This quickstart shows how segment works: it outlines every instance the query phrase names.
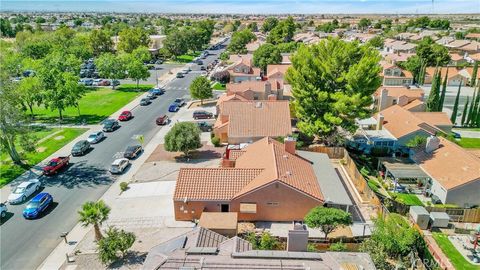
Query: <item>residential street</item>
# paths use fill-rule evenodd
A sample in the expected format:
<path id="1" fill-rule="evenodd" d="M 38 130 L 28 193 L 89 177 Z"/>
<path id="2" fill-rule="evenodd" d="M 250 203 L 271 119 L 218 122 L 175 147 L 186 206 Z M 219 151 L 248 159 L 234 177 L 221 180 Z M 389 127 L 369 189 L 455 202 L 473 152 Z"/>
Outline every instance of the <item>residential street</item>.
<path id="1" fill-rule="evenodd" d="M 119 156 L 128 145 L 139 143 L 134 139 L 136 135 L 144 135 L 144 144 L 147 144 L 161 128 L 155 124 L 155 118 L 162 114 L 168 113 L 168 105 L 177 97 L 188 97 L 188 87 L 192 80 L 200 74 L 199 67 L 194 63 L 192 72 L 180 79 L 175 79 L 166 85 L 166 93 L 152 101 L 149 106 L 137 106 L 132 111 L 134 118 L 127 122 L 121 122 L 121 127 L 114 132 L 106 134 L 107 138 L 98 144 L 93 145 L 93 149 L 83 157 L 71 157 L 71 164 L 67 170 L 62 172 L 58 176 L 40 178 L 45 188 L 43 191 L 50 193 L 54 199 L 54 204 L 45 215 L 36 220 L 25 220 L 21 214 L 26 204 L 14 205 L 8 205 L 10 216 L 3 221 L 0 229 L 1 235 L 1 269 L 35 269 L 50 253 L 62 239 L 60 234 L 71 230 L 78 221 L 77 211 L 84 202 L 98 199 L 115 180 L 108 171 L 111 162 Z M 215 59 L 222 50 L 217 50 L 204 61 L 206 65 Z M 65 147 L 55 155 L 68 155 L 71 148 Z M 88 136 L 88 131 L 74 141 L 78 141 Z M 1 193 L 4 201 L 7 195 L 4 188 Z M 98 126 L 99 131 L 102 126 Z"/>

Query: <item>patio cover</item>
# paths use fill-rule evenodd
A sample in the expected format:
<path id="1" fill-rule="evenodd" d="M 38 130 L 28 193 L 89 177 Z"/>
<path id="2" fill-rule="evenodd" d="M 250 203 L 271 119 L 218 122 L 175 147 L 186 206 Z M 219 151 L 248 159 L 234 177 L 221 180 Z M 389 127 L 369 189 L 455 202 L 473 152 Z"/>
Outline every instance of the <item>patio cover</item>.
<path id="1" fill-rule="evenodd" d="M 395 179 L 409 179 L 407 178 L 416 179 L 425 179 L 430 178 L 418 165 L 407 159 L 391 158 L 382 158 L 380 161 L 390 174 L 392 174 Z"/>

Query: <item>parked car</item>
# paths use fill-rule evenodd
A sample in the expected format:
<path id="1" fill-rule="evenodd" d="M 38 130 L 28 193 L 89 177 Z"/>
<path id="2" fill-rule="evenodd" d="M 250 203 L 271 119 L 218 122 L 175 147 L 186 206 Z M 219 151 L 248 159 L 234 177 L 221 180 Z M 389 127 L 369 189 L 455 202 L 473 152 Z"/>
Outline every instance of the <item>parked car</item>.
<path id="1" fill-rule="evenodd" d="M 184 74 L 180 72 L 179 71 L 176 75 L 176 78 L 183 78 L 184 76 Z"/>
<path id="2" fill-rule="evenodd" d="M 93 133 L 88 136 L 87 141 L 92 144 L 94 144 L 100 142 L 104 137 L 104 133 L 102 131 L 98 131 Z"/>
<path id="3" fill-rule="evenodd" d="M 186 103 L 184 99 L 182 98 L 177 98 L 174 100 L 174 104 L 175 103 L 180 107 L 184 107 L 182 106 L 186 105 Z"/>
<path id="4" fill-rule="evenodd" d="M 140 145 L 135 145 L 131 146 L 128 146 L 125 151 L 124 154 L 124 158 L 133 159 L 137 157 L 142 151 L 142 146 Z"/>
<path id="5" fill-rule="evenodd" d="M 461 134 L 460 134 L 456 132 L 452 132 L 453 137 L 456 139 L 461 139 Z"/>
<path id="6" fill-rule="evenodd" d="M 149 90 L 146 97 L 150 99 L 151 100 L 156 98 L 158 96 L 151 90 Z"/>
<path id="7" fill-rule="evenodd" d="M 0 215 L 2 219 L 5 218 L 8 211 L 8 210 L 7 206 L 3 203 L 0 203 Z"/>
<path id="8" fill-rule="evenodd" d="M 188 74 L 190 70 L 187 68 L 185 68 L 181 70 L 181 73 L 184 74 Z"/>
<path id="9" fill-rule="evenodd" d="M 201 66 L 200 69 L 200 70 L 205 71 L 206 70 L 205 66 Z"/>
<path id="10" fill-rule="evenodd" d="M 131 119 L 132 117 L 133 119 L 133 114 L 129 111 L 123 111 L 118 118 L 119 121 L 127 121 Z"/>
<path id="11" fill-rule="evenodd" d="M 442 204 L 442 202 L 438 196 L 434 195 L 432 195 L 431 198 L 431 202 L 434 204 Z"/>
<path id="12" fill-rule="evenodd" d="M 102 79 L 99 84 L 99 86 L 110 86 L 111 82 L 108 80 Z"/>
<path id="13" fill-rule="evenodd" d="M 80 82 L 81 83 L 86 86 L 92 86 L 94 81 L 92 80 L 94 79 L 81 79 Z"/>
<path id="14" fill-rule="evenodd" d="M 212 125 L 206 122 L 197 122 L 197 124 L 199 128 L 202 132 L 209 132 L 213 130 Z"/>
<path id="15" fill-rule="evenodd" d="M 407 191 L 406 187 L 401 185 L 399 185 L 397 184 L 394 189 L 394 192 L 401 193 L 406 193 Z"/>
<path id="16" fill-rule="evenodd" d="M 62 169 L 68 166 L 69 164 L 70 156 L 60 156 L 50 160 L 42 169 L 44 175 L 52 175 L 57 173 Z"/>
<path id="17" fill-rule="evenodd" d="M 169 106 L 168 111 L 171 112 L 178 112 L 179 108 L 178 104 L 174 103 L 173 103 Z"/>
<path id="18" fill-rule="evenodd" d="M 163 60 L 159 59 L 154 63 L 158 65 L 163 64 Z"/>
<path id="19" fill-rule="evenodd" d="M 169 120 L 169 117 L 167 115 L 163 115 L 159 117 L 156 120 L 156 124 L 159 125 L 164 125 L 168 124 Z"/>
<path id="20" fill-rule="evenodd" d="M 151 104 L 151 102 L 150 98 L 146 97 L 148 98 L 142 98 L 140 101 L 140 105 L 142 106 L 146 106 L 150 104 Z"/>
<path id="21" fill-rule="evenodd" d="M 8 197 L 7 201 L 11 204 L 16 204 L 20 203 L 25 202 L 28 197 L 40 189 L 41 185 L 41 182 L 37 179 L 32 179 L 23 182 L 16 187 Z"/>
<path id="22" fill-rule="evenodd" d="M 118 128 L 119 128 L 119 124 L 117 120 L 112 119 L 108 119 L 104 121 L 103 130 L 105 132 L 112 132 Z"/>
<path id="23" fill-rule="evenodd" d="M 53 201 L 53 197 L 48 193 L 44 192 L 45 193 L 40 193 L 35 196 L 27 205 L 25 209 L 23 211 L 23 216 L 27 219 L 37 218 L 43 212 L 51 205 Z"/>
<path id="24" fill-rule="evenodd" d="M 163 95 L 165 92 L 165 90 L 161 88 L 154 88 L 150 90 L 153 94 L 158 95 L 156 96 Z"/>
<path id="25" fill-rule="evenodd" d="M 120 159 L 113 160 L 115 161 L 111 164 L 110 168 L 110 172 L 113 174 L 119 174 L 123 173 L 130 163 L 128 159 L 124 158 L 120 158 Z"/>
<path id="26" fill-rule="evenodd" d="M 74 144 L 74 145 L 71 151 L 71 154 L 74 156 L 79 156 L 83 155 L 89 150 L 91 146 L 89 142 L 86 140 L 81 140 Z"/>
<path id="27" fill-rule="evenodd" d="M 111 80 L 111 84 L 112 86 L 116 86 L 120 85 L 120 82 L 117 80 Z"/>
<path id="28" fill-rule="evenodd" d="M 92 86 L 100 86 L 100 84 L 102 80 L 100 79 L 96 79 L 94 80 L 93 81 Z"/>
<path id="29" fill-rule="evenodd" d="M 202 60 L 198 60 L 196 61 L 197 65 L 203 65 L 203 61 Z"/>
<path id="30" fill-rule="evenodd" d="M 198 110 L 193 112 L 193 117 L 195 120 L 200 119 L 208 119 L 213 118 L 213 113 L 208 112 L 204 110 Z"/>

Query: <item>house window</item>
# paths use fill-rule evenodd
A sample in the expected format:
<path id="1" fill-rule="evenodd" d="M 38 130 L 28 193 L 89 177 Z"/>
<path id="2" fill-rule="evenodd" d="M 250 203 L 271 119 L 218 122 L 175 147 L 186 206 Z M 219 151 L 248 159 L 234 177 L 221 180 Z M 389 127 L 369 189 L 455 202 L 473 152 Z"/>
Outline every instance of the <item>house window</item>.
<path id="1" fill-rule="evenodd" d="M 276 207 L 274 206 L 279 206 L 279 202 L 267 202 L 267 206 L 271 206 Z"/>
<path id="2" fill-rule="evenodd" d="M 221 212 L 229 212 L 229 204 L 221 204 Z"/>
<path id="3" fill-rule="evenodd" d="M 240 203 L 240 213 L 256 213 L 257 207 L 256 203 Z"/>

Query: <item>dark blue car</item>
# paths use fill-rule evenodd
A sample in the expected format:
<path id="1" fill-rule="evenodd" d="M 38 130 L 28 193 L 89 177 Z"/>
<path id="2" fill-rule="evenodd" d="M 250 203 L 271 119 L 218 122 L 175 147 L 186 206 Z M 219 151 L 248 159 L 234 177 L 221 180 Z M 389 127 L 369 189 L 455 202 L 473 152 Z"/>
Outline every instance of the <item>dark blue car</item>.
<path id="1" fill-rule="evenodd" d="M 176 112 L 180 109 L 179 108 L 178 104 L 174 103 L 170 105 L 168 111 L 171 112 Z"/>
<path id="2" fill-rule="evenodd" d="M 40 213 L 41 213 L 47 209 L 53 201 L 53 197 L 48 193 L 39 193 L 29 202 L 23 212 L 23 216 L 27 219 L 33 219 L 39 217 Z"/>

